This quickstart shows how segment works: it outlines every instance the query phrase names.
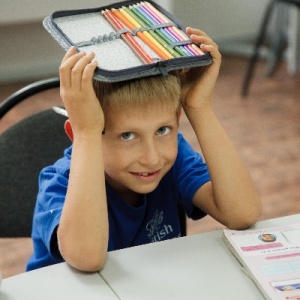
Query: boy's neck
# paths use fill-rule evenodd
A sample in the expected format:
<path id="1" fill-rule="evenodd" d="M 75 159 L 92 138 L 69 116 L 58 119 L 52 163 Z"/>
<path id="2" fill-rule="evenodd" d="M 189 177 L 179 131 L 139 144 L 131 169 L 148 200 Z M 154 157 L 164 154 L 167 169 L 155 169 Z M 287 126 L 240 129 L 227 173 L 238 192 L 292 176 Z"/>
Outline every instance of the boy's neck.
<path id="1" fill-rule="evenodd" d="M 136 207 L 140 206 L 143 198 L 140 194 L 131 191 L 129 192 L 117 192 L 122 199 L 123 200 L 129 205 L 135 207 Z"/>
<path id="2" fill-rule="evenodd" d="M 122 187 L 118 185 L 106 174 L 106 184 L 108 184 L 122 200 L 131 206 L 136 207 L 140 206 L 143 201 L 143 199 L 144 195 L 140 194 L 129 189 L 123 188 Z"/>

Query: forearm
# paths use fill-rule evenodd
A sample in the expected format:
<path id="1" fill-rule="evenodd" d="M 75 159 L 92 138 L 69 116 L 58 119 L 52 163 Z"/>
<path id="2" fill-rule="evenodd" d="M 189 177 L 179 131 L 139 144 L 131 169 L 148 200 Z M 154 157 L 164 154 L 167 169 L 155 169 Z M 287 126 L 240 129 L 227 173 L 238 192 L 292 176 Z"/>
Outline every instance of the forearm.
<path id="1" fill-rule="evenodd" d="M 213 63 L 204 69 L 193 68 L 187 72 L 181 74 L 182 91 L 181 96 L 182 105 L 189 120 L 195 132 L 209 170 L 212 181 L 204 185 L 197 191 L 193 199 L 194 204 L 228 227 L 235 228 L 241 228 L 246 227 L 254 223 L 257 219 L 261 212 L 261 202 L 251 178 L 245 166 L 232 143 L 226 134 L 213 111 L 211 105 L 211 100 L 216 81 L 218 77 L 221 61 L 221 55 L 216 44 L 203 31 L 196 29 L 188 28 L 187 32 L 190 36 L 193 42 L 199 43 L 202 50 L 210 53 Z"/>
<path id="2" fill-rule="evenodd" d="M 83 271 L 97 271 L 104 265 L 107 250 L 108 238 L 108 221 L 106 197 L 104 172 L 102 150 L 102 141 L 101 132 L 96 135 L 90 136 L 75 137 L 73 147 L 68 189 L 59 227 L 58 230 L 58 236 L 59 248 L 64 259 L 72 266 Z"/>
<path id="3" fill-rule="evenodd" d="M 211 176 L 212 188 L 213 209 L 208 206 L 207 208 L 217 220 L 229 227 L 234 228 L 246 227 L 254 223 L 261 213 L 261 202 L 255 186 L 249 173 L 238 153 L 219 122 L 210 105 L 205 105 L 199 109 L 185 110 L 194 129 L 201 148 Z"/>

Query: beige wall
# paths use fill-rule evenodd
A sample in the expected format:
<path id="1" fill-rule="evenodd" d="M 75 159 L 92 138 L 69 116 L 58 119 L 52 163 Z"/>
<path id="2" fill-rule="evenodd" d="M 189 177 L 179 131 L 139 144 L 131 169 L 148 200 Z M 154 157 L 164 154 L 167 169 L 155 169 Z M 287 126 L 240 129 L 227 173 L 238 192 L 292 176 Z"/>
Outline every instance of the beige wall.
<path id="1" fill-rule="evenodd" d="M 233 38 L 256 33 L 260 24 L 260 20 L 265 7 L 269 0 L 190 0 L 185 1 L 173 1 L 174 5 L 173 10 L 175 15 L 179 17 L 184 23 L 184 24 L 201 28 L 216 40 Z"/>

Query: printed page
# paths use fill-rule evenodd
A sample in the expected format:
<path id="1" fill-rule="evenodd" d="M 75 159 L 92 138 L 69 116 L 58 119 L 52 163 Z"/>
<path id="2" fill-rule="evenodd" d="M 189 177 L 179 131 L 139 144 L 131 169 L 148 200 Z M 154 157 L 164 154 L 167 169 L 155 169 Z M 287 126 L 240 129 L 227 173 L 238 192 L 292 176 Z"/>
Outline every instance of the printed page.
<path id="1" fill-rule="evenodd" d="M 277 300 L 300 300 L 300 223 L 293 225 L 257 230 L 251 230 L 239 231 L 224 229 L 224 236 L 227 240 L 226 243 L 233 253 L 239 257 L 239 259 L 247 270 L 249 274 L 261 290 L 267 299 Z"/>

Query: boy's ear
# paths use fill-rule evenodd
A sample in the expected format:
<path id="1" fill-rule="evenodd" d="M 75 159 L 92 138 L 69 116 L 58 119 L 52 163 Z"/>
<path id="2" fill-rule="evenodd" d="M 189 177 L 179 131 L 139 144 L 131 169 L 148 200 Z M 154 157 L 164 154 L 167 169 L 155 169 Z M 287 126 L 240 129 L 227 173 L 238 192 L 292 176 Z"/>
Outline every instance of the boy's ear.
<path id="1" fill-rule="evenodd" d="M 65 131 L 70 140 L 73 142 L 73 138 L 74 138 L 71 124 L 69 119 L 65 121 L 64 127 Z"/>

